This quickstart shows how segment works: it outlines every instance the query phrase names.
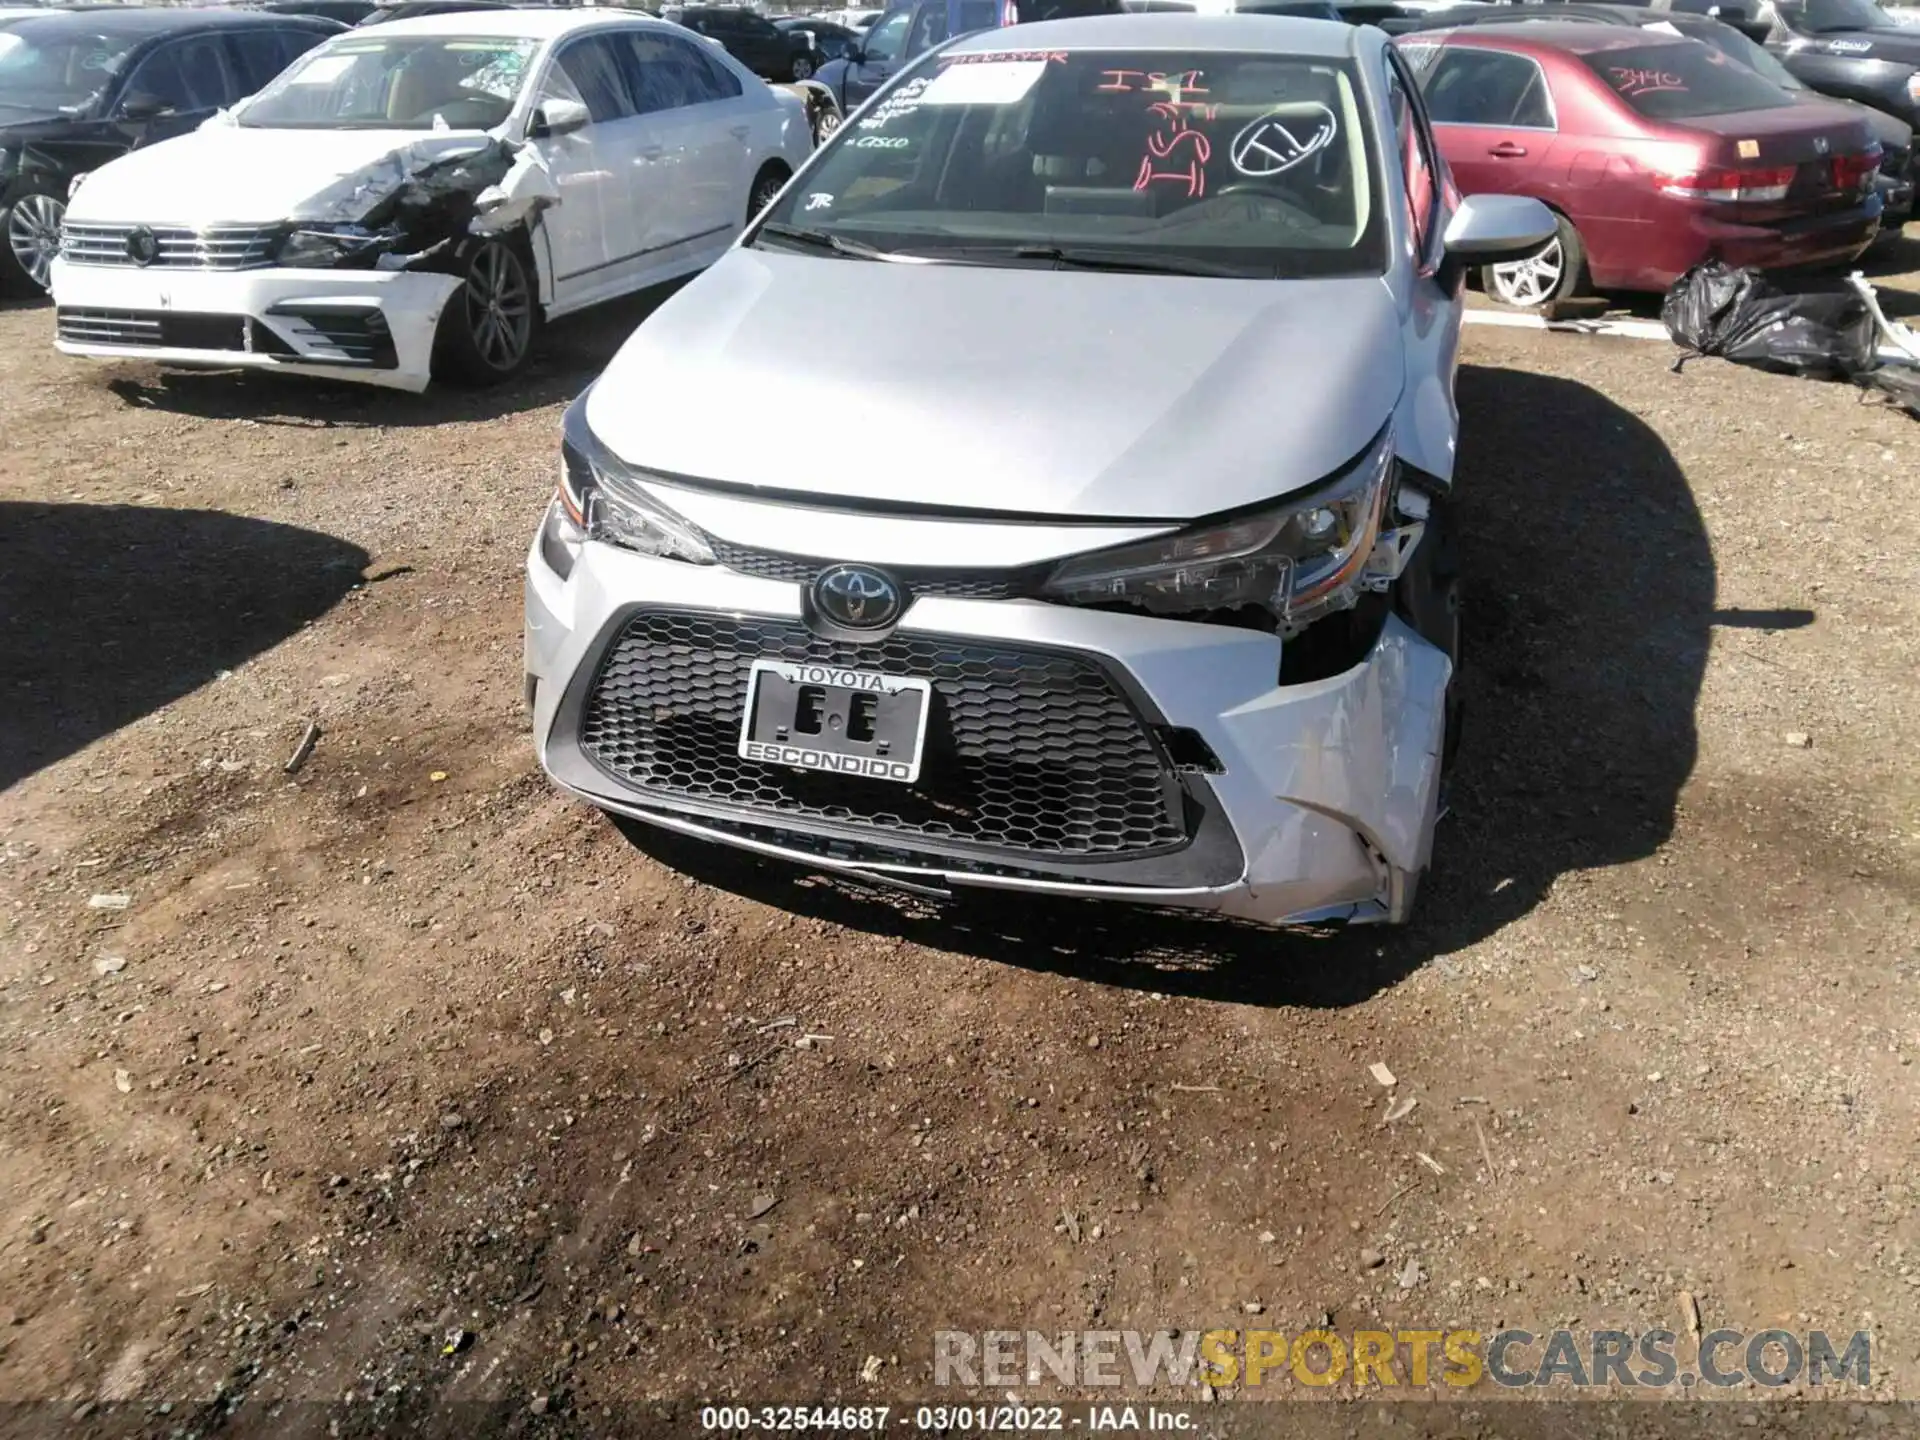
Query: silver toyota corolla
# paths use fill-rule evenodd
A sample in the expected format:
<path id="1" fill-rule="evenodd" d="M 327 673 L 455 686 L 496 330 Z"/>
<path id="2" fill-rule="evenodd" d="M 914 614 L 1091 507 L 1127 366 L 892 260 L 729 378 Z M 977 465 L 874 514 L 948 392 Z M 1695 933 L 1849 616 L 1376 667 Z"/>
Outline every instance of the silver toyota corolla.
<path id="1" fill-rule="evenodd" d="M 818 867 L 923 887 L 983 886 L 1179 906 L 1269 922 L 1406 919 L 1438 817 L 1458 632 L 1450 513 L 1457 421 L 1453 390 L 1465 268 L 1537 249 L 1554 223 L 1534 200 L 1455 194 L 1407 73 L 1379 31 L 1301 19 L 1153 14 L 1042 23 L 973 35 L 920 59 L 856 114 L 725 257 L 651 316 L 565 417 L 559 490 L 528 556 L 526 667 L 539 756 L 555 781 L 593 804 L 661 826 Z"/>

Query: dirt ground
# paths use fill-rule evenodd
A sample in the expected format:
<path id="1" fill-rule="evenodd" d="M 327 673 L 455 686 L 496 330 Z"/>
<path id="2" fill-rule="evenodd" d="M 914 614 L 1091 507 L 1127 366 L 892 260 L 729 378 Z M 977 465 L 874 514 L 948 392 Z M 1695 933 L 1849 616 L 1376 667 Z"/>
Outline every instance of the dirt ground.
<path id="1" fill-rule="evenodd" d="M 1469 588 L 1468 726 L 1457 793 L 1415 927 L 1316 937 L 1005 902 L 940 912 L 619 828 L 553 792 L 535 769 L 519 696 L 521 557 L 553 483 L 558 413 L 646 311 L 639 303 L 552 331 L 535 372 L 504 394 L 415 397 L 57 357 L 45 306 L 0 311 L 0 1398 L 148 1404 L 150 1417 L 247 1415 L 285 1397 L 357 1401 L 367 1431 L 463 1398 L 550 1420 L 730 1398 L 896 1401 L 931 1393 L 934 1330 L 1358 1326 L 1687 1328 L 1686 1294 L 1706 1327 L 1869 1330 L 1876 1396 L 1920 1393 L 1920 1021 L 1920 644 L 1920 427 L 1846 389 L 1696 363 L 1674 376 L 1664 343 L 1470 329 L 1460 476 Z M 789 415 L 770 397 L 743 397 L 742 421 L 789 430 L 794 454 L 830 462 L 838 418 Z M 1377 1061 L 1419 1105 L 1388 1125 Z M 296 777 L 281 770 L 311 717 L 324 733 Z"/>

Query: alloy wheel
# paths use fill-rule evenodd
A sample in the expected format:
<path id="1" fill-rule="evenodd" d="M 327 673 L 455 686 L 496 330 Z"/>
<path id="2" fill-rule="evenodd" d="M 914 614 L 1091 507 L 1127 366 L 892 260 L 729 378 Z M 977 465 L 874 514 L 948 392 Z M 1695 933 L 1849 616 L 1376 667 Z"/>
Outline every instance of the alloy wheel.
<path id="1" fill-rule="evenodd" d="M 50 287 L 50 266 L 59 249 L 61 228 L 65 207 L 59 200 L 45 194 L 31 194 L 21 198 L 9 209 L 7 221 L 7 242 L 15 260 L 32 281 L 43 290 Z"/>
<path id="2" fill-rule="evenodd" d="M 823 141 L 834 133 L 841 125 L 841 116 L 837 110 L 828 110 L 820 116 L 817 126 L 817 139 Z"/>
<path id="3" fill-rule="evenodd" d="M 815 66 L 810 58 L 802 56 L 795 58 L 792 64 L 792 77 L 795 82 L 809 80 L 815 72 Z"/>
<path id="4" fill-rule="evenodd" d="M 482 248 L 472 259 L 464 290 L 469 329 L 477 355 L 489 368 L 506 373 L 520 363 L 532 339 L 532 299 L 526 273 L 518 258 L 507 247 L 493 243 Z"/>
<path id="5" fill-rule="evenodd" d="M 1491 266 L 1490 279 L 1495 298 L 1511 306 L 1526 308 L 1539 306 L 1553 298 L 1559 287 L 1565 266 L 1565 255 L 1557 235 L 1531 255 L 1513 262 Z"/>
<path id="6" fill-rule="evenodd" d="M 780 192 L 784 184 L 784 177 L 775 175 L 762 176 L 754 185 L 749 198 L 749 219 L 756 217 L 770 205 Z"/>

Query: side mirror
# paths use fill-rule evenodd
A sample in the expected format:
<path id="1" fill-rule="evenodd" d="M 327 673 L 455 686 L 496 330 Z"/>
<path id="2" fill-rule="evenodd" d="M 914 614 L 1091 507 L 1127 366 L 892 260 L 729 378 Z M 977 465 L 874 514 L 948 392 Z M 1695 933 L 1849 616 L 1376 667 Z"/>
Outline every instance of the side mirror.
<path id="1" fill-rule="evenodd" d="M 850 65 L 860 65 L 865 63 L 866 58 L 863 46 L 860 42 L 855 41 L 846 48 L 845 58 Z"/>
<path id="2" fill-rule="evenodd" d="M 133 92 L 124 97 L 117 111 L 121 118 L 132 120 L 147 120 L 161 117 L 173 113 L 173 107 L 159 96 L 144 92 Z"/>
<path id="3" fill-rule="evenodd" d="M 1464 197 L 1450 220 L 1442 237 L 1446 268 L 1455 273 L 1467 267 L 1511 262 L 1523 258 L 1542 247 L 1558 233 L 1558 221 L 1551 210 L 1535 198 L 1514 195 L 1482 194 Z"/>
<path id="4" fill-rule="evenodd" d="M 581 102 L 555 97 L 536 106 L 528 132 L 529 140 L 561 136 L 584 128 L 591 123 L 591 114 L 587 106 Z"/>

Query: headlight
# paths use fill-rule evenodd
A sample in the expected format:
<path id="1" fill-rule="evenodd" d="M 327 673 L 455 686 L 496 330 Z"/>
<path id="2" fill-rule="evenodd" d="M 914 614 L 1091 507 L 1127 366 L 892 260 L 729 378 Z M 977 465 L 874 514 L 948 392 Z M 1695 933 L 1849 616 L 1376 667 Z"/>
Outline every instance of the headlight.
<path id="1" fill-rule="evenodd" d="M 1920 71 L 1916 71 L 1908 77 L 1905 86 L 1906 92 L 1909 102 L 1920 106 Z"/>
<path id="2" fill-rule="evenodd" d="M 17 161 L 15 153 L 0 147 L 0 181 L 5 181 L 13 175 Z"/>
<path id="3" fill-rule="evenodd" d="M 87 178 L 90 172 L 81 172 L 73 177 L 69 184 L 68 191 L 68 199 L 71 200 L 77 193 Z"/>
<path id="4" fill-rule="evenodd" d="M 392 245 L 394 237 L 388 233 L 372 232 L 358 225 L 303 225 L 291 229 L 283 238 L 275 255 L 275 264 L 290 268 L 334 268 L 368 264 Z"/>
<path id="5" fill-rule="evenodd" d="M 585 393 L 570 405 L 563 419 L 562 457 L 557 497 L 568 521 L 590 539 L 649 555 L 701 564 L 714 564 L 713 553 L 696 527 L 646 495 L 637 484 L 645 476 L 607 451 L 587 427 L 585 416 Z"/>
<path id="6" fill-rule="evenodd" d="M 1184 531 L 1175 535 L 1075 557 L 1058 566 L 1044 588 L 1051 598 L 1075 604 L 1126 604 L 1167 615 L 1255 606 L 1268 611 L 1282 630 L 1296 630 L 1321 615 L 1352 603 L 1381 527 L 1394 453 L 1390 428 L 1375 438 L 1364 454 L 1323 485 L 1260 512 Z"/>

